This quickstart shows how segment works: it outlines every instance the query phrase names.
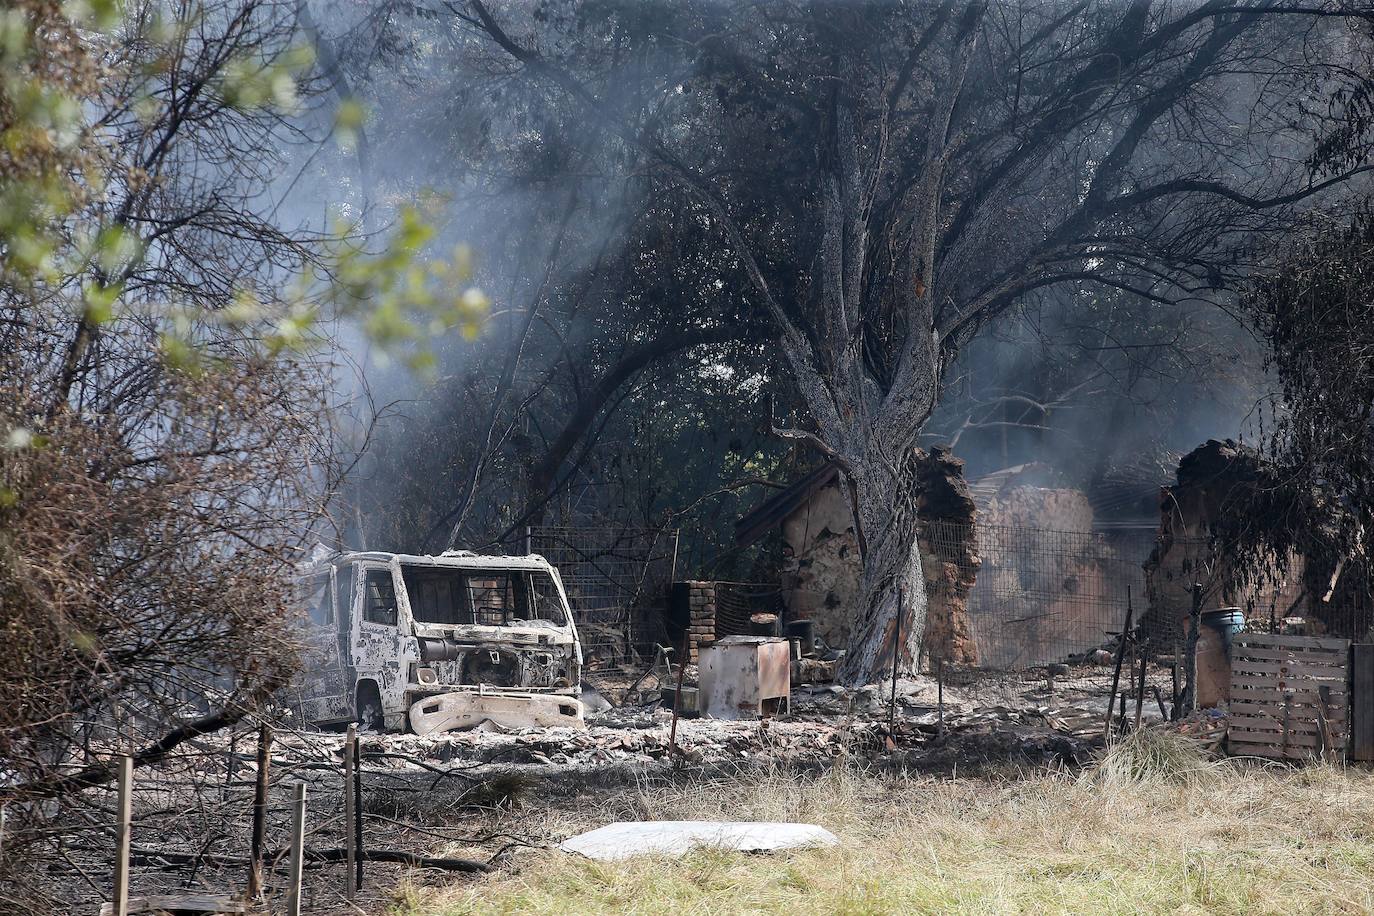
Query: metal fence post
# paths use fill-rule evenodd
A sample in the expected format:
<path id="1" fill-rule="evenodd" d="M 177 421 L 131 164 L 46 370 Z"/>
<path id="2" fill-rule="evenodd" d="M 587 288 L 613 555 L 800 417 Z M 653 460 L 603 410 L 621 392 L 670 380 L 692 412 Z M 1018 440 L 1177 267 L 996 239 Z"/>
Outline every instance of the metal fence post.
<path id="1" fill-rule="evenodd" d="M 294 793 L 290 862 L 289 887 L 287 905 L 287 916 L 301 916 L 301 893 L 302 889 L 306 802 L 307 788 L 304 783 L 296 783 Z"/>
<path id="2" fill-rule="evenodd" d="M 355 808 L 354 784 L 354 748 L 357 738 L 357 725 L 350 723 L 342 750 L 344 759 L 343 778 L 345 850 L 345 895 L 348 900 L 353 900 L 355 895 L 355 862 L 356 858 L 355 821 L 358 814 Z"/>

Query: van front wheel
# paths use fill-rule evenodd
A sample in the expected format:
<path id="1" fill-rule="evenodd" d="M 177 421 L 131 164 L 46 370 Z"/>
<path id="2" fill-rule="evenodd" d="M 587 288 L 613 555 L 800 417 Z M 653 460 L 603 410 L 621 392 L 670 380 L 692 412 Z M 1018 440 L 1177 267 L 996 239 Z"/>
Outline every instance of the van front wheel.
<path id="1" fill-rule="evenodd" d="M 362 682 L 357 686 L 355 704 L 357 722 L 361 730 L 374 732 L 379 734 L 385 732 L 385 724 L 382 704 L 378 688 L 371 682 Z"/>

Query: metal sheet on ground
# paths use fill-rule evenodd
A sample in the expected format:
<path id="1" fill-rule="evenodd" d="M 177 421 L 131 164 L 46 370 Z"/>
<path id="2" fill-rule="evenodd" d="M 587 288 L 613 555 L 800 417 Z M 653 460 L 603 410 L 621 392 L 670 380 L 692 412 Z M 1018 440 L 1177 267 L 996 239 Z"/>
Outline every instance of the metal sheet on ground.
<path id="1" fill-rule="evenodd" d="M 572 837 L 560 844 L 560 849 L 598 860 L 619 860 L 641 855 L 680 856 L 695 848 L 709 847 L 748 852 L 764 852 L 820 846 L 834 846 L 839 841 L 832 833 L 817 825 L 772 822 L 646 821 L 642 822 L 618 822 Z"/>

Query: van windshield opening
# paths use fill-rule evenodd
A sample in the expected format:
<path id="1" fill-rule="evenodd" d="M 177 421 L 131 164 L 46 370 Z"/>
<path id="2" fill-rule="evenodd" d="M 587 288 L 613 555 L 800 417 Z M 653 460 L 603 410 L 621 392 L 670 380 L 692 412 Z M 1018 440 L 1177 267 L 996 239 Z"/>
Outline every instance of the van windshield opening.
<path id="1" fill-rule="evenodd" d="M 567 626 L 567 616 L 552 577 L 541 571 L 456 569 L 403 564 L 402 574 L 413 617 L 417 623 L 452 625 L 516 626 Z"/>

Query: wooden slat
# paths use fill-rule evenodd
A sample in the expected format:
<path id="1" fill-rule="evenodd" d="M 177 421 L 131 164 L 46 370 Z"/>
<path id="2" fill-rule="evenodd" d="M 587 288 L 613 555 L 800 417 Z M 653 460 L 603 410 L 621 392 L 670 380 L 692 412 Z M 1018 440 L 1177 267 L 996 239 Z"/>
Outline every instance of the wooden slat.
<path id="1" fill-rule="evenodd" d="M 1242 717 L 1232 717 L 1228 724 L 1234 727 L 1254 731 L 1275 731 L 1280 732 L 1284 729 L 1282 717 L 1260 716 L 1244 716 Z M 1296 717 L 1290 716 L 1288 720 L 1289 731 L 1296 732 L 1318 733 L 1321 729 L 1320 720 L 1315 717 Z M 1343 724 L 1328 721 L 1326 726 L 1331 735 L 1344 734 Z"/>
<path id="2" fill-rule="evenodd" d="M 1286 690 L 1291 689 L 1299 693 L 1306 693 L 1316 697 L 1321 687 L 1326 687 L 1330 689 L 1333 703 L 1337 698 L 1344 698 L 1346 694 L 1344 681 L 1333 681 L 1302 677 L 1285 677 L 1276 674 L 1263 676 L 1249 675 L 1232 675 L 1232 688 L 1252 688 L 1258 691 L 1276 691 L 1281 693 Z M 1233 696 L 1237 695 L 1237 691 L 1233 690 Z"/>
<path id="3" fill-rule="evenodd" d="M 1296 660 L 1315 663 L 1327 663 L 1335 665 L 1344 665 L 1346 661 L 1344 652 L 1329 650 L 1309 651 L 1293 648 L 1283 648 L 1269 649 L 1253 647 L 1233 646 L 1232 659 L 1241 659 L 1267 661 L 1277 661 Z"/>
<path id="4" fill-rule="evenodd" d="M 1280 647 L 1324 649 L 1336 651 L 1345 651 L 1349 644 L 1348 640 L 1332 637 L 1287 636 L 1263 634 L 1241 634 L 1234 637 L 1233 645 L 1239 645 L 1243 647 L 1272 648 Z"/>
<path id="5" fill-rule="evenodd" d="M 1283 703 L 1258 703 L 1233 701 L 1229 708 L 1232 718 L 1254 715 L 1261 716 L 1281 716 L 1284 708 Z M 1290 715 L 1316 720 L 1320 709 L 1317 705 L 1296 704 L 1291 705 Z M 1330 709 L 1327 715 L 1328 720 L 1334 724 L 1344 725 L 1346 719 L 1345 709 Z"/>
<path id="6" fill-rule="evenodd" d="M 1251 715 L 1231 717 L 1228 724 L 1232 727 L 1256 731 L 1283 731 L 1283 720 L 1280 713 L 1278 716 L 1261 716 Z M 1290 731 L 1317 733 L 1320 728 L 1318 717 L 1298 717 L 1290 715 L 1288 722 Z M 1341 731 L 1339 723 L 1328 722 L 1328 728 L 1333 734 Z"/>
<path id="7" fill-rule="evenodd" d="M 1228 734 L 1229 738 L 1234 742 L 1239 741 L 1280 745 L 1284 743 L 1281 733 L 1266 731 L 1249 731 L 1232 726 Z M 1315 748 L 1320 747 L 1320 739 L 1316 734 L 1298 733 L 1290 732 L 1286 744 L 1291 747 L 1308 747 Z"/>
<path id="8" fill-rule="evenodd" d="M 1346 722 L 1347 716 L 1343 708 L 1331 703 L 1324 709 L 1314 700 L 1310 703 L 1291 702 L 1286 704 L 1284 698 L 1279 696 L 1260 699 L 1250 699 L 1238 701 L 1232 701 L 1229 710 L 1232 715 L 1243 714 L 1257 714 L 1262 715 L 1281 714 L 1285 708 L 1289 709 L 1289 714 L 1313 718 L 1323 715 L 1330 721 Z"/>
<path id="9" fill-rule="evenodd" d="M 1277 694 L 1281 703 L 1284 691 L 1292 691 L 1296 694 L 1310 694 L 1312 699 L 1293 698 L 1293 703 L 1316 703 L 1323 689 L 1330 692 L 1331 699 L 1326 701 L 1334 703 L 1338 697 L 1343 701 L 1347 692 L 1344 681 L 1321 680 L 1315 677 L 1286 677 L 1281 674 L 1231 674 L 1231 695 L 1239 699 L 1266 694 Z"/>
<path id="10" fill-rule="evenodd" d="M 1315 665 L 1310 663 L 1294 661 L 1285 662 L 1265 661 L 1257 661 L 1245 659 L 1237 659 L 1232 661 L 1232 671 L 1260 674 L 1287 674 L 1293 676 L 1310 677 L 1321 680 L 1336 680 L 1344 683 L 1347 668 L 1343 665 Z"/>
<path id="11" fill-rule="evenodd" d="M 1228 752 L 1235 755 L 1258 756 L 1273 759 L 1281 759 L 1304 760 L 1313 759 L 1319 756 L 1314 748 L 1306 748 L 1289 746 L 1285 752 L 1281 745 L 1275 745 L 1242 741 L 1228 741 Z"/>
<path id="12" fill-rule="evenodd" d="M 1291 692 L 1275 687 L 1273 688 L 1249 688 L 1241 690 L 1233 690 L 1228 709 L 1233 712 L 1241 708 L 1241 704 L 1252 704 L 1256 706 L 1282 708 L 1287 705 L 1297 709 L 1317 710 L 1322 708 L 1319 691 L 1306 689 L 1290 688 Z M 1345 704 L 1339 701 L 1345 696 L 1342 692 L 1331 691 L 1326 704 L 1326 711 L 1328 718 L 1345 717 Z"/>

